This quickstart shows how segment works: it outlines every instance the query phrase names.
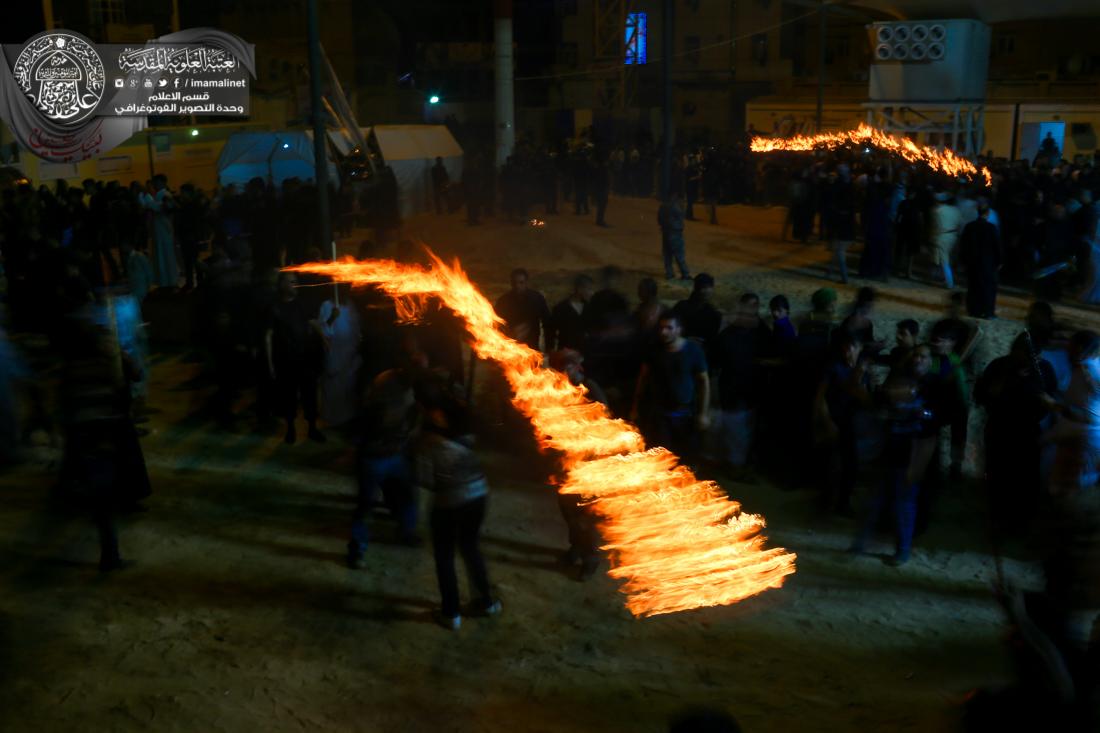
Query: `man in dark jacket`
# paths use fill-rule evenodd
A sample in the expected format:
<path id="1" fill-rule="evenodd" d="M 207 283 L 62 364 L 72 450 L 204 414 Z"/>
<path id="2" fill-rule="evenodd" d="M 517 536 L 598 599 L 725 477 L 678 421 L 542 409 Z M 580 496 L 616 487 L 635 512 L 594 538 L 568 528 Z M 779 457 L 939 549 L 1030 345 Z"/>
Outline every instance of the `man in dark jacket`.
<path id="1" fill-rule="evenodd" d="M 190 182 L 180 186 L 179 208 L 176 215 L 176 231 L 179 242 L 183 260 L 186 285 L 186 289 L 195 288 L 200 243 L 206 236 L 208 209 L 208 203 L 203 195 Z"/>
<path id="2" fill-rule="evenodd" d="M 1020 507 L 1038 504 L 1041 500 L 1041 435 L 1049 409 L 1049 398 L 1057 393 L 1056 377 L 1050 362 L 1037 356 L 1029 335 L 1025 333 L 1016 338 L 1008 355 L 992 360 L 979 379 L 974 390 L 975 403 L 986 409 L 985 444 L 985 472 L 991 511 L 995 529 L 1002 540 L 1026 526 L 1031 513 L 1015 511 Z"/>
<path id="3" fill-rule="evenodd" d="M 831 245 L 833 252 L 833 259 L 826 266 L 826 277 L 830 279 L 834 264 L 839 271 L 841 282 L 848 283 L 848 276 L 846 254 L 855 237 L 855 203 L 853 186 L 849 167 L 845 163 L 837 166 L 836 178 L 831 187 L 828 215 Z"/>
<path id="4" fill-rule="evenodd" d="M 551 312 L 550 325 L 547 335 L 547 352 L 563 349 L 583 350 L 586 333 L 587 305 L 592 296 L 594 285 L 592 278 L 586 275 L 579 275 L 574 280 L 574 288 L 570 296 L 558 303 Z"/>
<path id="5" fill-rule="evenodd" d="M 325 442 L 325 437 L 317 427 L 318 405 L 318 381 L 323 357 L 317 315 L 296 294 L 297 279 L 293 272 L 284 272 L 279 275 L 277 301 L 273 304 L 265 337 L 265 350 L 269 370 L 286 423 L 285 443 L 292 444 L 296 441 L 295 421 L 300 403 L 308 425 L 308 437 L 317 442 Z"/>
<path id="6" fill-rule="evenodd" d="M 680 301 L 673 307 L 673 313 L 677 315 L 683 327 L 683 337 L 700 341 L 704 346 L 709 347 L 721 328 L 722 314 L 711 302 L 715 286 L 714 277 L 706 273 L 700 273 L 695 277 L 693 290 L 688 299 Z"/>
<path id="7" fill-rule="evenodd" d="M 759 316 L 760 297 L 753 293 L 746 293 L 740 296 L 736 318 L 715 338 L 710 365 L 720 371 L 718 388 L 721 407 L 721 459 L 726 466 L 738 470 L 746 464 L 751 449 L 757 411 L 766 387 L 761 361 L 766 356 L 772 337 L 771 332 Z"/>
<path id="8" fill-rule="evenodd" d="M 691 278 L 686 262 L 683 234 L 685 217 L 683 197 L 678 194 L 674 194 L 660 206 L 658 213 L 658 221 L 662 235 L 662 251 L 666 277 L 669 281 L 674 278 L 673 265 L 674 260 L 679 268 L 682 280 L 687 280 Z"/>
<path id="9" fill-rule="evenodd" d="M 998 273 L 1002 261 L 999 235 L 995 226 L 988 221 L 989 205 L 985 200 L 979 203 L 979 217 L 964 227 L 960 242 L 960 253 L 967 272 L 967 309 L 970 316 L 980 318 L 991 318 L 995 316 Z"/>
<path id="10" fill-rule="evenodd" d="M 511 289 L 497 300 L 495 307 L 498 314 L 505 321 L 504 330 L 506 335 L 539 351 L 540 335 L 545 328 L 549 334 L 550 311 L 545 298 L 541 292 L 528 288 L 529 275 L 524 268 L 516 268 L 511 274 Z"/>
<path id="11" fill-rule="evenodd" d="M 690 464 L 697 454 L 702 432 L 709 428 L 710 383 L 706 358 L 701 345 L 684 337 L 679 317 L 674 313 L 666 313 L 660 317 L 658 324 L 660 345 L 650 353 L 639 373 L 631 416 L 632 421 L 642 426 L 648 445 L 667 447 Z"/>

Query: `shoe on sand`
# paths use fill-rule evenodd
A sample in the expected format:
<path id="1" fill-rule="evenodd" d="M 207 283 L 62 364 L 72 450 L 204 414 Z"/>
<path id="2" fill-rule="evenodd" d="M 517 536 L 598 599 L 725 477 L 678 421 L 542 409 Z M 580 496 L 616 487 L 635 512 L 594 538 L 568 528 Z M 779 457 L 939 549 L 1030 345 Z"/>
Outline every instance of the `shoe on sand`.
<path id="1" fill-rule="evenodd" d="M 437 611 L 432 615 L 436 623 L 443 628 L 450 631 L 456 631 L 460 629 L 462 620 L 460 615 L 456 615 L 452 617 L 444 616 L 441 611 Z"/>

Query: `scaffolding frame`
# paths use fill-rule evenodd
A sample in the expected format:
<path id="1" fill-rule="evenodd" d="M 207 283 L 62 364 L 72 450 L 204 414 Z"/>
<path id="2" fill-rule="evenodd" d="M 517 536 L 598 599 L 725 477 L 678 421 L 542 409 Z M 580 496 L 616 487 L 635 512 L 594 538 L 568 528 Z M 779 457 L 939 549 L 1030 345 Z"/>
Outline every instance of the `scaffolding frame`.
<path id="1" fill-rule="evenodd" d="M 635 0 L 593 0 L 593 67 L 605 70 L 593 75 L 596 86 L 596 98 L 601 108 L 608 110 L 624 110 L 633 105 L 637 88 L 637 64 L 625 64 L 627 47 L 633 42 L 636 48 L 637 40 L 627 38 L 627 20 L 635 11 Z"/>
<path id="2" fill-rule="evenodd" d="M 946 102 L 877 101 L 862 103 L 867 112 L 867 124 L 893 134 L 910 137 L 916 134 L 922 143 L 933 144 L 941 148 L 947 147 L 966 157 L 971 157 L 981 154 L 984 144 L 984 100 L 957 100 Z"/>

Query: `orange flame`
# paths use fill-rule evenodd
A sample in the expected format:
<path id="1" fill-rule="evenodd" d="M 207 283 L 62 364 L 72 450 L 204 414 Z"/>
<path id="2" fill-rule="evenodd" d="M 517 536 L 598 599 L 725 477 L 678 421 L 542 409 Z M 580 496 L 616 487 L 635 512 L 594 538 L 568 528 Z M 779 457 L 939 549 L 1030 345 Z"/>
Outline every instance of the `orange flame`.
<path id="1" fill-rule="evenodd" d="M 847 144 L 869 145 L 889 151 L 912 163 L 923 163 L 934 169 L 953 176 L 964 176 L 971 180 L 980 175 L 986 186 L 992 185 L 992 176 L 987 167 L 979 168 L 950 149 L 939 150 L 929 146 L 920 145 L 907 138 L 895 136 L 861 123 L 856 130 L 810 135 L 799 135 L 787 138 L 753 137 L 749 148 L 754 152 L 791 151 L 809 151 L 820 147 L 831 149 Z"/>
<path id="2" fill-rule="evenodd" d="M 715 482 L 700 480 L 670 452 L 660 447 L 645 450 L 643 438 L 632 425 L 611 417 L 604 406 L 589 400 L 583 387 L 574 386 L 563 373 L 542 367 L 542 354 L 502 334 L 496 310 L 456 264 L 448 266 L 431 253 L 432 267 L 426 268 L 385 260 L 310 263 L 286 269 L 325 275 L 356 285 L 374 284 L 400 303 L 399 314 L 405 319 L 415 318 L 433 295 L 465 320 L 474 352 L 481 358 L 498 363 L 513 391 L 513 403 L 531 422 L 542 447 L 558 453 L 566 475 L 559 491 L 581 496 L 597 516 L 611 561 L 610 576 L 624 581 L 627 608 L 636 616 L 650 616 L 709 606 L 730 604 L 780 585 L 794 570 L 795 555 L 780 548 L 766 549 L 761 531 L 765 525 L 762 516 L 744 514 Z"/>

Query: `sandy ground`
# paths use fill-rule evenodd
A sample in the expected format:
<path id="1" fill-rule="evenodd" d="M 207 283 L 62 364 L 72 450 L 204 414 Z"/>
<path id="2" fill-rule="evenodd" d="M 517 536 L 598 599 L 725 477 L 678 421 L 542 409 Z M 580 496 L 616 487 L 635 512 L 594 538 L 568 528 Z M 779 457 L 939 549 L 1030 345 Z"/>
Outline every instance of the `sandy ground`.
<path id="1" fill-rule="evenodd" d="M 393 528 L 378 518 L 368 570 L 350 571 L 342 563 L 353 498 L 350 449 L 342 440 L 285 447 L 277 434 L 219 432 L 195 413 L 211 391 L 198 378 L 198 366 L 173 352 L 156 357 L 150 403 L 156 409 L 143 442 L 154 487 L 149 512 L 122 522 L 122 551 L 140 564 L 109 579 L 97 576 L 95 535 L 89 521 L 52 510 L 46 498 L 55 467 L 47 449 L 0 479 L 0 548 L 0 727 L 3 731 L 662 731 L 673 711 L 692 704 L 717 704 L 735 713 L 746 731 L 940 731 L 953 729 L 966 690 L 1008 679 L 1001 616 L 988 591 L 994 571 L 974 486 L 951 494 L 905 569 L 888 568 L 877 556 L 853 558 L 844 552 L 856 525 L 812 515 L 812 496 L 759 484 L 724 483 L 732 496 L 769 519 L 769 540 L 799 553 L 798 571 L 783 588 L 731 606 L 634 621 L 624 609 L 614 581 L 601 574 L 584 585 L 562 573 L 554 562 L 566 539 L 543 460 L 523 438 L 482 448 L 493 490 L 484 541 L 491 576 L 506 607 L 500 619 L 468 619 L 459 633 L 444 632 L 429 621 L 437 597 L 429 552 L 389 544 Z M 548 217 L 543 229 L 498 223 L 469 228 L 457 216 L 419 218 L 406 231 L 446 256 L 457 255 L 479 283 L 494 296 L 504 289 L 510 267 L 526 266 L 551 300 L 564 296 L 572 275 L 612 262 L 627 270 L 630 290 L 640 276 L 662 274 L 653 202 L 614 199 L 607 231 L 571 214 Z M 719 305 L 729 308 L 741 291 L 788 295 L 798 313 L 821 282 L 816 266 L 827 257 L 821 246 L 783 244 L 777 238 L 783 211 L 733 207 L 723 210 L 721 226 L 691 223 L 687 232 L 689 264 L 719 277 Z M 888 337 L 897 318 L 934 319 L 945 292 L 902 282 L 884 288 L 877 328 Z M 987 325 L 980 361 L 992 359 L 1018 331 L 1025 300 L 1005 297 L 1000 320 Z M 1008 560 L 1008 573 L 1025 585 L 1038 580 L 1028 562 Z M 671 303 L 687 293 L 686 285 L 662 283 L 662 297 Z M 1086 323 L 1089 311 L 1059 312 Z M 857 283 L 839 291 L 848 300 Z"/>

